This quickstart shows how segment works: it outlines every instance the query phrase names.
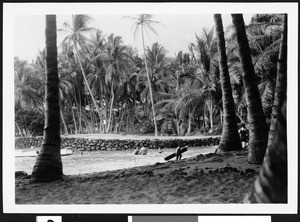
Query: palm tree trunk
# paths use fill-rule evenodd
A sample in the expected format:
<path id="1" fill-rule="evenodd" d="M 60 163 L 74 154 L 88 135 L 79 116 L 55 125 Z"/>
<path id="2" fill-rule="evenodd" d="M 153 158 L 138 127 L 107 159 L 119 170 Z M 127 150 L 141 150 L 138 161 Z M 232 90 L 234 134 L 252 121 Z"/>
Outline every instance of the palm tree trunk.
<path id="1" fill-rule="evenodd" d="M 235 109 L 230 80 L 227 63 L 227 58 L 226 54 L 225 41 L 221 14 L 214 14 L 214 19 L 216 27 L 217 43 L 218 50 L 219 54 L 218 59 L 219 57 L 220 81 L 221 81 L 222 97 L 223 111 L 224 119 L 222 132 L 222 136 L 219 144 L 218 151 L 222 152 L 227 151 L 237 150 L 241 149 L 241 144 L 238 132 L 237 122 L 235 113 Z"/>
<path id="2" fill-rule="evenodd" d="M 111 93 L 111 100 L 109 114 L 108 124 L 106 129 L 106 133 L 108 133 L 110 130 L 112 115 L 113 108 L 114 98 L 114 92 L 113 90 L 114 84 L 112 80 Z"/>
<path id="3" fill-rule="evenodd" d="M 149 90 L 151 102 L 152 108 L 153 118 L 155 129 L 155 136 L 158 136 L 158 131 L 156 119 L 155 113 L 154 102 L 152 89 L 150 75 L 149 75 L 147 62 L 145 48 L 144 40 L 144 36 L 143 25 L 141 27 L 142 36 L 142 40 L 143 46 L 144 56 L 146 71 L 148 79 Z"/>
<path id="4" fill-rule="evenodd" d="M 220 111 L 220 123 L 223 124 L 223 113 L 221 108 Z"/>
<path id="5" fill-rule="evenodd" d="M 193 114 L 189 113 L 188 125 L 188 129 L 187 134 L 190 135 L 191 133 L 191 124 L 192 120 L 191 122 L 192 116 L 192 115 Z"/>
<path id="6" fill-rule="evenodd" d="M 75 134 L 79 133 L 78 132 L 76 121 L 76 120 L 75 116 L 74 111 L 72 106 L 71 109 L 74 125 L 75 130 Z"/>
<path id="7" fill-rule="evenodd" d="M 209 115 L 210 119 L 209 117 L 210 121 L 210 127 L 212 130 L 213 126 L 213 104 L 211 99 L 209 102 Z"/>
<path id="8" fill-rule="evenodd" d="M 61 141 L 60 134 L 60 118 L 59 95 L 59 81 L 57 63 L 57 49 L 56 40 L 57 36 L 56 31 L 56 15 L 46 15 L 46 50 L 47 54 L 46 61 L 47 66 L 45 102 L 46 106 L 45 111 L 45 117 L 44 138 L 41 153 L 37 157 L 33 170 L 31 177 L 31 182 L 47 182 L 61 179 L 63 174 L 62 169 L 62 164 L 60 150 L 60 145 Z"/>
<path id="9" fill-rule="evenodd" d="M 60 115 L 64 128 L 64 133 L 67 134 L 68 134 L 68 131 L 66 123 L 61 109 L 60 110 Z"/>
<path id="10" fill-rule="evenodd" d="M 287 133 L 286 110 L 286 103 L 285 101 L 279 112 L 277 118 L 276 131 L 275 136 L 272 143 L 269 147 L 269 151 L 268 155 L 265 160 L 259 174 L 254 183 L 250 189 L 244 200 L 245 203 L 287 203 L 288 200 L 287 195 L 287 182 L 288 178 L 287 159 Z"/>
<path id="11" fill-rule="evenodd" d="M 268 150 L 273 141 L 274 137 L 276 133 L 277 117 L 286 95 L 287 85 L 287 14 L 284 15 L 283 28 L 283 32 L 281 38 L 282 38 L 281 45 L 278 62 L 278 66 L 276 84 L 275 93 L 274 98 L 275 96 L 274 103 L 272 108 L 271 121 L 269 135 L 268 139 L 267 152 L 268 154 Z"/>
<path id="12" fill-rule="evenodd" d="M 266 149 L 268 137 L 268 133 L 267 129 L 266 120 L 263 112 L 261 100 L 259 92 L 257 85 L 257 80 L 255 75 L 254 68 L 252 62 L 248 40 L 246 35 L 244 22 L 242 14 L 231 14 L 233 23 L 236 33 L 237 38 L 239 55 L 243 72 L 243 83 L 245 87 L 246 101 L 248 113 L 249 133 L 249 138 L 248 147 L 249 153 L 248 158 L 248 162 L 257 164 L 261 164 L 263 161 Z"/>
<path id="13" fill-rule="evenodd" d="M 90 87 L 87 80 L 82 64 L 79 57 L 76 43 L 74 44 L 77 58 L 78 61 L 82 72 L 83 78 L 84 76 L 84 81 L 90 95 L 95 106 L 97 110 L 97 112 L 99 116 L 100 122 L 101 120 L 101 115 L 98 104 L 97 104 L 95 99 L 93 95 Z"/>
<path id="14" fill-rule="evenodd" d="M 21 137 L 23 137 L 23 135 L 21 130 L 18 124 L 16 122 L 16 126 Z"/>

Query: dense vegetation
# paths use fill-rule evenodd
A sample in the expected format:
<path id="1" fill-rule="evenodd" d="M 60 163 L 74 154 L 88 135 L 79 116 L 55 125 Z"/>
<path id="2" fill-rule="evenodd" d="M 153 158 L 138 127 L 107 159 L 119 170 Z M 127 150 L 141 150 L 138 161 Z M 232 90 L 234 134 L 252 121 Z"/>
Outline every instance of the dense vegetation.
<path id="1" fill-rule="evenodd" d="M 156 120 L 159 133 L 189 135 L 198 132 L 204 133 L 208 132 L 212 133 L 215 128 L 223 123 L 222 93 L 220 79 L 217 43 L 214 26 L 209 30 L 203 30 L 201 34 L 195 36 L 195 41 L 187 46 L 188 52 L 179 51 L 175 57 L 167 57 L 167 50 L 157 42 L 150 46 L 146 46 L 145 54 L 141 56 L 133 46 L 124 45 L 121 36 L 113 34 L 106 37 L 102 35 L 102 31 L 89 27 L 90 16 L 84 15 L 73 15 L 71 24 L 64 24 L 64 29 L 57 30 L 65 34 L 65 38 L 58 51 L 59 92 L 61 127 L 61 134 L 80 133 L 155 133 L 154 119 Z M 270 119 L 276 83 L 277 65 L 282 27 L 283 16 L 276 14 L 260 14 L 253 16 L 252 21 L 246 28 L 251 54 L 265 118 Z M 22 61 L 15 57 L 14 63 L 15 77 L 15 119 L 17 134 L 22 136 L 35 135 L 42 135 L 45 108 L 44 103 L 45 92 L 46 52 L 42 49 L 33 63 Z M 242 79 L 242 67 L 238 54 L 236 34 L 231 26 L 226 28 L 225 34 L 227 61 L 236 113 L 238 122 L 248 123 L 245 90 Z M 151 84 L 149 89 L 149 80 Z"/>

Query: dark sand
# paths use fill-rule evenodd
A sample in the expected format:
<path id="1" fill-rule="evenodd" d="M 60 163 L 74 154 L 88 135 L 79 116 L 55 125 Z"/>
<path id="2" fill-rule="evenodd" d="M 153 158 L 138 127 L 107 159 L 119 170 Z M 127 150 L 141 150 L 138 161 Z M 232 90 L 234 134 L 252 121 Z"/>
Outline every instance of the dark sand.
<path id="1" fill-rule="evenodd" d="M 175 204 L 186 204 L 191 203 L 195 204 L 206 203 L 242 203 L 244 197 L 259 171 L 260 165 L 249 164 L 247 161 L 247 150 L 231 152 L 221 154 L 215 154 L 199 155 L 195 157 L 183 159 L 177 162 L 173 161 L 151 165 L 119 170 L 95 173 L 91 174 L 71 175 L 65 175 L 63 180 L 49 183 L 30 184 L 29 176 L 20 176 L 16 177 L 16 204 Z"/>

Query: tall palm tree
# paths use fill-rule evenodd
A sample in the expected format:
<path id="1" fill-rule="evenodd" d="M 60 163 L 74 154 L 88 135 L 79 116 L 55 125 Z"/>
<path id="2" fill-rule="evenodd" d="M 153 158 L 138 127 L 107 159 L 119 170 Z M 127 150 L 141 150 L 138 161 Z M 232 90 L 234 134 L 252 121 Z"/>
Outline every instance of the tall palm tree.
<path id="1" fill-rule="evenodd" d="M 148 78 L 149 90 L 151 102 L 153 115 L 153 119 L 155 128 L 155 136 L 159 135 L 158 134 L 158 130 L 156 118 L 154 103 L 152 88 L 150 75 L 149 73 L 147 61 L 146 57 L 144 33 L 145 32 L 147 28 L 148 29 L 154 33 L 156 34 L 156 32 L 152 26 L 152 24 L 158 23 L 160 22 L 152 20 L 153 16 L 154 15 L 148 14 L 141 14 L 137 17 L 127 17 L 135 20 L 134 24 L 135 28 L 134 33 L 136 34 L 140 26 L 141 30 L 142 40 L 144 56 L 144 60 L 146 69 L 147 76 Z"/>
<path id="2" fill-rule="evenodd" d="M 58 75 L 57 52 L 57 48 L 56 41 L 57 37 L 56 28 L 56 15 L 46 15 L 46 54 L 47 52 L 46 61 L 47 68 L 46 81 L 45 112 L 45 117 L 44 138 L 41 151 L 36 160 L 31 177 L 31 182 L 47 182 L 57 180 L 62 178 L 62 163 L 60 151 L 60 144 L 61 140 L 60 135 L 60 118 L 59 95 L 59 79 Z"/>
<path id="3" fill-rule="evenodd" d="M 240 139 L 238 133 L 237 122 L 235 113 L 235 109 L 230 80 L 227 63 L 227 58 L 226 54 L 225 41 L 223 27 L 221 14 L 214 14 L 214 19 L 216 27 L 216 32 L 218 43 L 219 58 L 220 76 L 222 92 L 223 112 L 224 117 L 223 122 L 223 126 L 222 135 L 218 149 L 220 151 L 228 151 L 241 149 L 241 144 Z"/>
<path id="4" fill-rule="evenodd" d="M 104 52 L 100 54 L 100 58 L 103 62 L 106 70 L 106 82 L 110 82 L 110 105 L 108 122 L 106 132 L 110 131 L 113 112 L 113 107 L 115 100 L 115 92 L 116 88 L 120 87 L 122 76 L 129 72 L 129 63 L 130 57 L 127 51 L 127 47 L 123 44 L 121 36 L 116 36 L 112 33 L 108 38 L 105 48 Z"/>
<path id="5" fill-rule="evenodd" d="M 282 26 L 281 26 L 283 18 L 280 14 L 259 14 L 253 16 L 249 25 L 245 26 L 251 52 L 255 73 L 257 78 L 258 86 L 261 96 L 262 105 L 265 116 L 269 119 L 271 116 L 273 102 L 276 82 L 277 65 L 277 61 L 279 53 L 280 41 L 280 34 L 282 31 Z M 235 32 L 232 32 L 234 26 L 229 26 L 227 31 L 228 37 L 228 50 L 229 70 L 234 92 L 234 97 L 239 115 L 245 117 L 246 111 L 245 99 L 242 81 L 242 68 L 240 64 L 240 61 L 236 52 L 237 46 L 235 39 Z M 243 117 L 243 121 L 247 121 Z"/>
<path id="6" fill-rule="evenodd" d="M 266 121 L 263 111 L 262 106 L 261 99 L 257 85 L 257 80 L 255 75 L 254 68 L 252 62 L 248 40 L 246 35 L 244 22 L 242 14 L 232 14 L 232 19 L 236 34 L 238 46 L 238 50 L 241 64 L 243 72 L 243 81 L 245 89 L 246 95 L 246 101 L 248 113 L 249 127 L 249 135 L 248 150 L 249 148 L 248 162 L 257 164 L 261 164 L 263 161 L 266 149 L 268 136 Z"/>
<path id="7" fill-rule="evenodd" d="M 66 75 L 66 71 L 65 70 L 60 68 L 59 71 L 59 91 L 60 107 L 61 107 L 60 111 L 60 115 L 64 129 L 64 133 L 68 135 L 68 130 L 65 119 L 63 113 L 63 108 L 64 108 L 63 104 L 67 102 L 66 101 L 67 99 L 69 103 L 70 102 L 68 94 L 70 94 L 70 92 L 72 88 L 72 84 L 69 79 Z M 38 92 L 44 96 L 45 96 L 45 90 L 46 78 L 45 74 L 47 70 L 46 63 L 46 53 L 45 49 L 41 51 L 39 51 L 39 54 L 36 59 L 35 64 L 35 69 L 42 83 L 41 87 L 39 88 Z"/>
<path id="8" fill-rule="evenodd" d="M 278 62 L 278 67 L 275 92 L 274 98 L 275 97 L 272 110 L 271 119 L 270 129 L 269 133 L 267 151 L 268 153 L 268 148 L 273 142 L 274 137 L 276 131 L 277 117 L 279 110 L 283 103 L 285 97 L 287 85 L 287 14 L 284 14 L 283 31 L 281 38 L 281 45 L 279 57 Z"/>
<path id="9" fill-rule="evenodd" d="M 73 45 L 78 63 L 79 63 L 83 78 L 84 78 L 85 85 L 90 95 L 94 105 L 95 106 L 99 116 L 99 117 L 101 121 L 101 115 L 99 107 L 97 102 L 89 85 L 79 53 L 79 47 L 83 50 L 89 51 L 86 43 L 88 40 L 83 34 L 83 33 L 88 32 L 94 30 L 93 28 L 87 26 L 88 23 L 90 19 L 91 18 L 87 15 L 72 15 L 72 25 L 71 27 L 68 23 L 64 23 L 64 27 L 67 29 L 59 29 L 59 31 L 68 31 L 70 34 L 63 39 L 63 43 L 68 42 L 69 48 L 71 44 L 72 45 Z"/>
<path id="10" fill-rule="evenodd" d="M 245 203 L 287 203 L 287 172 L 288 174 L 287 165 L 287 133 L 286 110 L 286 99 L 287 84 L 286 80 L 287 74 L 287 13 L 284 17 L 283 29 L 281 47 L 278 62 L 278 73 L 275 97 L 274 106 L 272 114 L 273 121 L 271 124 L 270 134 L 272 134 L 271 140 L 269 140 L 268 153 L 265 158 L 263 166 L 254 184 L 249 191 L 244 200 Z"/>
<path id="11" fill-rule="evenodd" d="M 269 147 L 268 155 L 265 159 L 264 163 L 260 171 L 259 175 L 250 189 L 244 200 L 245 203 L 287 203 L 288 200 L 287 195 L 287 176 L 288 172 L 287 167 L 287 144 L 286 103 L 286 99 L 280 110 L 278 113 L 276 128 L 276 132 L 272 143 Z"/>
<path id="12" fill-rule="evenodd" d="M 214 86 L 218 87 L 218 80 L 219 70 L 217 56 L 217 48 L 216 41 L 214 37 L 214 27 L 208 31 L 205 29 L 203 29 L 203 33 L 200 38 L 196 33 L 196 43 L 190 43 L 190 50 L 195 58 L 197 57 L 196 61 L 196 65 L 198 69 L 198 74 L 201 79 L 205 78 L 206 79 L 210 79 L 209 83 L 209 87 Z M 216 102 L 213 94 L 209 94 L 206 100 L 205 107 L 209 114 L 210 128 L 213 128 L 213 116 L 214 108 L 216 104 L 213 104 Z M 194 51 L 196 52 L 196 56 L 195 56 Z"/>

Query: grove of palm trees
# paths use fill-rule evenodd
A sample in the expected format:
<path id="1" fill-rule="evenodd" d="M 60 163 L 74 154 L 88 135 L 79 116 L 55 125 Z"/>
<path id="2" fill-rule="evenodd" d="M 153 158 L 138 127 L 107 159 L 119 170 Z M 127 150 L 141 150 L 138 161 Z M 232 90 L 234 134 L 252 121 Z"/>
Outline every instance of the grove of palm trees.
<path id="1" fill-rule="evenodd" d="M 199 30 L 195 33 L 194 41 L 186 45 L 187 52 L 179 51 L 173 56 L 168 55 L 168 49 L 158 42 L 146 45 L 145 40 L 150 32 L 160 37 L 155 27 L 161 25 L 154 15 L 146 14 L 123 17 L 133 22 L 135 40 L 142 43 L 143 51 L 139 52 L 135 46 L 124 44 L 122 36 L 116 33 L 103 34 L 105 30 L 100 30 L 90 26 L 92 15 L 72 15 L 71 23 L 65 22 L 62 27 L 57 27 L 55 15 L 46 15 L 46 46 L 31 63 L 14 57 L 15 91 L 15 137 L 31 138 L 39 136 L 43 138 L 42 147 L 36 158 L 31 175 L 16 176 L 16 204 L 118 204 L 221 203 L 287 203 L 287 158 L 286 107 L 287 75 L 287 14 L 253 14 L 250 24 L 245 24 L 242 14 L 231 14 L 232 22 L 228 27 L 223 26 L 221 14 L 212 15 L 215 25 L 207 29 Z M 221 139 L 218 145 L 206 144 L 214 150 L 204 154 L 199 151 L 198 155 L 181 159 L 161 162 L 157 160 L 155 165 L 140 166 L 80 175 L 64 175 L 64 165 L 65 157 L 60 156 L 61 138 L 106 138 L 111 135 L 125 137 L 131 140 L 145 135 L 155 141 L 174 139 L 191 140 L 199 138 L 217 137 Z M 249 133 L 246 149 L 242 147 L 239 129 L 244 123 Z M 72 149 L 76 158 L 75 164 L 79 164 L 86 152 L 77 151 L 76 145 Z M 148 149 L 147 157 L 158 152 L 156 142 L 154 149 Z M 64 36 L 62 42 L 57 42 L 57 33 Z M 160 155 L 167 155 L 163 148 Z M 116 160 L 123 155 L 120 150 L 120 156 L 116 155 Z M 126 150 L 128 154 L 134 150 Z"/>

